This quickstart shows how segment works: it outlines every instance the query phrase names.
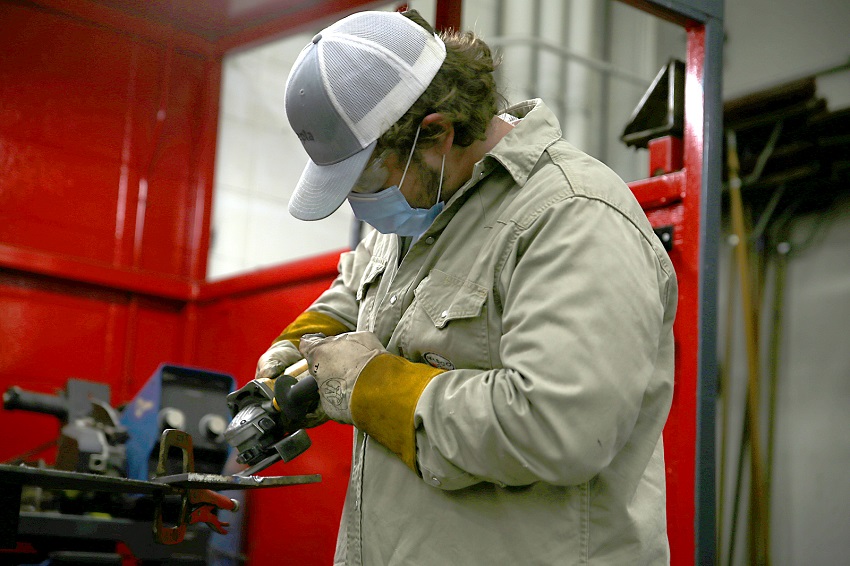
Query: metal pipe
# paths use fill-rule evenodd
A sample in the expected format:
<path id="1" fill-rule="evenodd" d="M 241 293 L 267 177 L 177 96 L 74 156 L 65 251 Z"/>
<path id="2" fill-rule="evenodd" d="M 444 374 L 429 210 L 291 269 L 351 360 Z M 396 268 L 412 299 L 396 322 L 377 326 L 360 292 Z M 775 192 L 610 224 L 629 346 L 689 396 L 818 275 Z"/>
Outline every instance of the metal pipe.
<path id="1" fill-rule="evenodd" d="M 541 92 L 540 83 L 540 72 L 541 64 L 540 60 L 541 52 L 540 47 L 536 46 L 529 51 L 529 83 L 531 91 L 537 95 Z M 541 21 L 542 15 L 541 0 L 533 0 L 531 8 L 532 15 L 531 24 L 531 34 L 536 37 L 541 37 Z"/>
<path id="2" fill-rule="evenodd" d="M 553 43 L 533 36 L 512 35 L 489 38 L 487 43 L 493 47 L 505 47 L 517 45 L 528 46 L 533 46 L 541 50 L 557 54 L 562 57 L 580 62 L 593 69 L 621 79 L 639 86 L 646 87 L 650 81 L 645 78 L 626 70 L 620 69 L 610 63 L 581 54 L 569 48 L 560 46 Z"/>
<path id="3" fill-rule="evenodd" d="M 602 132 L 596 157 L 601 161 L 607 163 L 609 154 L 609 145 L 607 141 L 611 110 L 611 76 L 607 73 L 602 73 L 600 89 L 600 98 L 601 102 L 599 131 Z M 612 55 L 613 22 L 612 11 L 612 0 L 607 0 L 604 4 L 602 10 L 602 25 L 604 32 L 602 55 L 604 61 L 611 65 Z"/>
<path id="4" fill-rule="evenodd" d="M 767 446 L 767 455 L 765 479 L 765 489 L 767 496 L 765 511 L 765 520 L 769 532 L 771 509 L 771 488 L 773 476 L 773 470 L 775 439 L 775 430 L 777 395 L 777 389 L 779 374 L 779 358 L 781 350 L 781 343 L 783 320 L 783 310 L 789 246 L 788 242 L 781 242 L 776 249 L 777 253 L 774 277 L 774 291 L 772 307 L 773 320 L 770 338 L 768 362 L 768 415 Z"/>

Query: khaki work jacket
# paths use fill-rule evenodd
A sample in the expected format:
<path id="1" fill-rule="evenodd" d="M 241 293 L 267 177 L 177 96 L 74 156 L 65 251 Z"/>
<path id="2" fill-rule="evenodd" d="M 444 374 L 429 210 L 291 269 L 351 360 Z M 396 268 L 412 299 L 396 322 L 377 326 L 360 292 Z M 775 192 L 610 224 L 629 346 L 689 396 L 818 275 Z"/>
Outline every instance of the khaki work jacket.
<path id="1" fill-rule="evenodd" d="M 540 100 L 531 100 L 507 110 L 520 121 L 475 168 L 473 176 L 452 198 L 427 232 L 402 256 L 399 237 L 372 232 L 353 252 L 342 254 L 337 281 L 309 308 L 345 322 L 349 327 L 374 332 L 391 353 L 447 370 L 428 383 L 415 409 L 418 475 L 377 442 L 355 428 L 351 476 L 340 528 L 336 560 L 337 565 L 662 564 L 669 562 L 665 509 L 665 472 L 661 434 L 672 399 L 674 364 L 673 326 L 678 288 L 672 264 L 626 184 L 604 165 L 563 141 L 557 119 Z"/>

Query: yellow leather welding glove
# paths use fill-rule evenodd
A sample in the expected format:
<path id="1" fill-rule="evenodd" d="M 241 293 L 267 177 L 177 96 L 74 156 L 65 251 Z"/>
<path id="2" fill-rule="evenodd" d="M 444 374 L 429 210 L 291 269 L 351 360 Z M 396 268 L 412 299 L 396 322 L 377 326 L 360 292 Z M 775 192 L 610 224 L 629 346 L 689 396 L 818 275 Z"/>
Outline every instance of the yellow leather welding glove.
<path id="1" fill-rule="evenodd" d="M 298 347 L 302 335 L 319 333 L 328 336 L 340 334 L 349 330 L 343 323 L 328 315 L 319 312 L 305 311 L 294 320 L 275 340 L 271 347 L 259 357 L 255 374 L 255 379 L 264 378 L 273 379 L 282 373 L 285 369 L 302 359 L 303 355 L 299 352 Z"/>
<path id="2" fill-rule="evenodd" d="M 302 359 L 303 357 L 296 346 L 291 342 L 287 340 L 282 340 L 273 344 L 268 350 L 262 354 L 258 360 L 255 375 L 255 379 L 274 379 L 283 373 L 285 369 Z"/>
<path id="3" fill-rule="evenodd" d="M 272 380 L 284 373 L 286 369 L 303 358 L 298 348 L 301 336 L 306 333 L 321 333 L 327 335 L 334 335 L 349 330 L 345 325 L 332 317 L 318 312 L 305 311 L 288 326 L 275 341 L 269 349 L 259 357 L 255 374 L 255 379 L 268 379 Z M 330 420 L 320 406 L 313 412 L 309 413 L 299 425 L 308 428 L 315 427 Z M 298 381 L 309 374 L 303 373 L 295 377 Z"/>
<path id="4" fill-rule="evenodd" d="M 326 338 L 312 335 L 302 335 L 300 350 L 308 361 L 310 373 L 316 378 L 324 412 L 335 421 L 354 425 L 399 456 L 406 465 L 416 472 L 416 451 L 414 417 L 415 408 L 421 393 L 433 378 L 444 371 L 425 364 L 411 362 L 402 357 L 388 353 L 372 332 L 352 332 Z"/>

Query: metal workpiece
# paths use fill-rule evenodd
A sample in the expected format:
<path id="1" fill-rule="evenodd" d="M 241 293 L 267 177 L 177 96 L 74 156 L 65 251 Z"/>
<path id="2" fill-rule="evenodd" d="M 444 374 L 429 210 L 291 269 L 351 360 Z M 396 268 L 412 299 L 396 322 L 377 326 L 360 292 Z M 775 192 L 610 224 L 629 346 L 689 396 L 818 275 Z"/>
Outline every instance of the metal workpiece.
<path id="1" fill-rule="evenodd" d="M 168 429 L 162 432 L 157 471 L 152 483 L 160 485 L 167 489 L 179 492 L 181 499 L 180 510 L 174 526 L 166 526 L 163 517 L 163 497 L 157 500 L 154 516 L 154 539 L 161 544 L 175 544 L 181 542 L 184 538 L 188 525 L 203 522 L 220 534 L 226 534 L 229 523 L 220 521 L 214 511 L 218 508 L 236 512 L 238 508 L 238 502 L 213 491 L 213 489 L 237 489 L 273 487 L 303 483 L 312 483 L 320 480 L 314 479 L 303 482 L 289 478 L 280 483 L 275 483 L 272 478 L 242 477 L 195 473 L 192 439 L 190 435 L 182 431 L 174 429 Z M 174 449 L 179 449 L 182 453 L 182 473 L 175 475 L 166 475 L 170 452 Z"/>
<path id="2" fill-rule="evenodd" d="M 74 472 L 21 465 L 16 466 L 0 464 L 0 485 L 7 484 L 13 486 L 31 486 L 62 490 L 99 491 L 118 493 L 132 493 L 146 495 L 177 493 L 184 489 L 241 490 L 276 487 L 321 482 L 320 474 L 284 476 L 222 475 L 190 472 L 156 477 L 149 481 L 137 480 L 79 472 Z"/>
<path id="3" fill-rule="evenodd" d="M 239 475 L 227 476 L 199 473 L 182 473 L 155 478 L 151 482 L 174 488 L 184 489 L 235 490 L 243 490 L 305 484 L 321 482 L 321 474 L 285 476 L 269 476 Z"/>
<path id="4" fill-rule="evenodd" d="M 162 484 L 146 481 L 81 472 L 76 472 L 46 468 L 39 468 L 22 465 L 17 466 L 0 464 L 0 485 L 6 484 L 20 488 L 25 485 L 60 490 L 101 491 L 117 493 L 133 493 L 147 495 L 155 495 L 169 491 L 169 487 Z"/>

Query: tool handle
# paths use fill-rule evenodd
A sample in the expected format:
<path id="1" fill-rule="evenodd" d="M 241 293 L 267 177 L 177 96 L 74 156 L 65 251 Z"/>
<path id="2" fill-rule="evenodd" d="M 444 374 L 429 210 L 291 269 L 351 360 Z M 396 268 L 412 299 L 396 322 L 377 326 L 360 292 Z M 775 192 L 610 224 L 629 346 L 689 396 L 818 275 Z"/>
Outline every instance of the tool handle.
<path id="1" fill-rule="evenodd" d="M 290 402 L 296 405 L 305 405 L 311 403 L 319 399 L 318 390 L 318 386 L 315 379 L 311 374 L 303 378 L 289 389 L 289 398 Z"/>
<path id="2" fill-rule="evenodd" d="M 295 377 L 297 377 L 303 373 L 308 370 L 308 363 L 306 359 L 302 359 L 297 362 L 293 364 L 286 368 L 283 374 Z"/>
<path id="3" fill-rule="evenodd" d="M 294 405 L 301 405 L 310 403 L 318 399 L 318 387 L 314 378 L 309 374 L 287 389 L 283 399 L 278 399 L 278 404 L 282 407 L 281 401 Z M 297 377 L 305 373 L 308 369 L 308 363 L 305 358 L 286 368 L 284 374 L 293 377 Z M 277 400 L 277 391 L 275 391 L 275 396 Z"/>
<path id="4" fill-rule="evenodd" d="M 3 395 L 3 407 L 7 410 L 22 410 L 52 415 L 62 420 L 67 419 L 69 410 L 67 400 L 62 397 L 51 395 L 26 391 L 17 386 L 11 386 Z"/>
<path id="5" fill-rule="evenodd" d="M 304 374 L 308 367 L 306 360 L 302 360 L 287 369 L 284 375 L 277 378 L 274 385 L 274 401 L 284 420 L 290 423 L 301 419 L 317 407 L 319 399 L 318 386 L 313 376 L 309 374 L 297 381 L 295 377 Z"/>

